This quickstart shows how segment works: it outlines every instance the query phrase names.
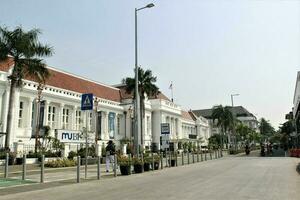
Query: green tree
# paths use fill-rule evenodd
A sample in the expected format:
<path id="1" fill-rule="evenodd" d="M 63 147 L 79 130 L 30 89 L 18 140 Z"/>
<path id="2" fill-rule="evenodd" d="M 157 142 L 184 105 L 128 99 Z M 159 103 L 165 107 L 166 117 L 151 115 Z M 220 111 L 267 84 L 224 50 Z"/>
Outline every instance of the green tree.
<path id="1" fill-rule="evenodd" d="M 280 132 L 283 133 L 290 135 L 291 133 L 295 132 L 295 127 L 294 122 L 293 120 L 289 120 L 287 121 L 280 126 L 279 129 Z"/>
<path id="2" fill-rule="evenodd" d="M 45 56 L 50 56 L 54 53 L 50 46 L 41 44 L 38 40 L 38 35 L 41 33 L 39 29 L 33 29 L 27 32 L 22 29 L 22 27 L 17 27 L 11 31 L 4 27 L 0 27 L 0 61 L 3 61 L 12 58 L 14 62 L 14 67 L 13 67 L 11 75 L 8 77 L 10 81 L 10 86 L 9 101 L 7 117 L 6 137 L 5 142 L 5 146 L 8 150 L 9 146 L 12 124 L 12 118 L 13 108 L 15 104 L 15 100 L 14 96 L 16 89 L 22 87 L 22 80 L 27 77 L 29 77 L 40 83 L 44 83 L 49 76 L 49 72 L 45 64 L 41 58 Z"/>
<path id="3" fill-rule="evenodd" d="M 251 143 L 252 139 L 251 137 L 255 135 L 252 135 L 255 131 L 246 125 L 242 123 L 238 123 L 236 127 L 236 132 L 239 139 L 239 140 L 243 140 L 244 141 L 248 140 L 249 143 L 250 141 Z"/>
<path id="4" fill-rule="evenodd" d="M 141 123 L 142 130 L 141 133 L 141 140 L 143 145 L 143 121 L 145 114 L 145 108 L 144 101 L 146 97 L 146 95 L 149 97 L 156 97 L 159 91 L 159 89 L 155 84 L 157 80 L 157 77 L 153 76 L 153 75 L 151 70 L 146 70 L 146 71 L 140 67 L 138 69 L 138 87 L 140 98 L 140 102 L 141 110 L 140 110 L 142 118 Z M 128 77 L 122 80 L 122 81 L 126 86 L 126 92 L 136 94 L 134 93 L 135 87 L 135 78 Z"/>
<path id="5" fill-rule="evenodd" d="M 221 135 L 215 135 L 211 136 L 208 140 L 208 144 L 209 148 L 216 148 L 220 146 L 221 146 Z"/>
<path id="6" fill-rule="evenodd" d="M 280 142 L 287 148 L 289 141 L 290 137 L 291 139 L 291 134 L 296 131 L 295 125 L 295 121 L 291 119 L 292 120 L 289 120 L 284 123 L 279 127 L 279 131 L 281 134 Z"/>
<path id="7" fill-rule="evenodd" d="M 272 126 L 269 121 L 268 122 L 265 118 L 261 118 L 259 122 L 259 129 L 260 133 L 264 139 L 271 137 L 275 132 L 274 126 L 273 128 Z"/>
<path id="8" fill-rule="evenodd" d="M 234 126 L 234 117 L 231 111 L 229 106 L 222 107 L 224 106 L 221 105 L 213 107 L 212 115 L 213 123 L 217 122 L 216 123 L 217 127 L 219 127 L 221 130 L 221 145 L 223 149 L 223 140 L 224 142 L 223 136 L 226 135 L 229 137 L 228 131 L 232 130 Z"/>

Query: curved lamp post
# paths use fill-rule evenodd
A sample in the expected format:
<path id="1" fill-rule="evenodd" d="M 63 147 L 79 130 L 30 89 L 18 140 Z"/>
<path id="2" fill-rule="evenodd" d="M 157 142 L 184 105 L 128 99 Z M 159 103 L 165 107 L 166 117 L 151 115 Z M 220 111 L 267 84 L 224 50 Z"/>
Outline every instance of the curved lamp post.
<path id="1" fill-rule="evenodd" d="M 141 142 L 141 122 L 140 103 L 140 98 L 138 88 L 138 52 L 137 36 L 137 15 L 138 11 L 142 10 L 146 8 L 150 8 L 154 7 L 154 4 L 152 2 L 144 7 L 139 8 L 135 8 L 135 120 L 136 126 L 134 139 L 135 149 L 135 153 L 138 155 Z"/>

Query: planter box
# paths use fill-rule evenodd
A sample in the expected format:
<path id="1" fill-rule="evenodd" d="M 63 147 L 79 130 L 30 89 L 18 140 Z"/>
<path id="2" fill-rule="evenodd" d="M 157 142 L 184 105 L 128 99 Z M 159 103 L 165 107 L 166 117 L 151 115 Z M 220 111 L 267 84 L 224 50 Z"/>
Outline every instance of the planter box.
<path id="1" fill-rule="evenodd" d="M 120 166 L 120 170 L 122 175 L 130 175 L 131 173 L 131 166 Z"/>
<path id="2" fill-rule="evenodd" d="M 14 165 L 16 162 L 16 158 L 12 158 L 10 157 L 8 161 L 9 166 L 10 165 Z"/>
<path id="3" fill-rule="evenodd" d="M 144 171 L 150 171 L 150 163 L 144 163 Z"/>
<path id="4" fill-rule="evenodd" d="M 176 160 L 171 160 L 171 163 L 169 159 L 169 165 L 170 163 L 171 167 L 175 167 L 176 163 Z"/>
<path id="5" fill-rule="evenodd" d="M 138 165 L 134 165 L 134 172 L 137 173 L 142 173 L 143 171 L 143 165 L 137 164 Z"/>
<path id="6" fill-rule="evenodd" d="M 16 165 L 22 165 L 23 163 L 23 158 L 16 158 Z"/>

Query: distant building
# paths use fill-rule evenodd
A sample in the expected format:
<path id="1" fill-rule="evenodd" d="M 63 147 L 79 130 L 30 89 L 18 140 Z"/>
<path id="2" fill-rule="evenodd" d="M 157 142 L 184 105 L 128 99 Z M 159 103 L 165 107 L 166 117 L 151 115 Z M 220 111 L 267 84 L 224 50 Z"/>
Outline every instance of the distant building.
<path id="1" fill-rule="evenodd" d="M 295 88 L 293 102 L 292 117 L 290 114 L 287 116 L 285 117 L 290 119 L 293 118 L 296 126 L 296 130 L 295 134 L 292 135 L 293 139 L 294 145 L 299 145 L 300 143 L 300 121 L 300 105 L 299 107 L 300 101 L 300 71 L 298 71 L 297 75 Z"/>
<path id="2" fill-rule="evenodd" d="M 230 110 L 236 118 L 240 121 L 245 125 L 257 131 L 258 131 L 258 122 L 256 117 L 246 109 L 242 106 L 233 106 L 235 107 L 230 107 Z M 193 110 L 193 114 L 194 113 L 199 117 L 201 116 L 209 120 L 211 130 L 209 131 L 213 134 L 211 135 L 219 134 L 220 132 L 219 128 L 214 125 L 213 122 L 212 116 L 213 108 L 209 109 L 207 109 Z"/>

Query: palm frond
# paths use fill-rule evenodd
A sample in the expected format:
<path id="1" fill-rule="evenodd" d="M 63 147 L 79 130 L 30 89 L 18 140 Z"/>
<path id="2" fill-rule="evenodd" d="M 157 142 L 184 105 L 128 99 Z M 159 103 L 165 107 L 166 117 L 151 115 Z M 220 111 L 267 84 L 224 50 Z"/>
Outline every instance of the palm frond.
<path id="1" fill-rule="evenodd" d="M 46 80 L 46 79 L 50 77 L 50 73 L 48 69 L 46 67 L 45 63 L 43 63 L 41 59 L 33 58 L 35 59 L 21 59 L 20 62 L 22 65 L 22 72 L 24 77 L 26 77 L 28 76 L 32 78 L 39 83 L 45 84 Z"/>

